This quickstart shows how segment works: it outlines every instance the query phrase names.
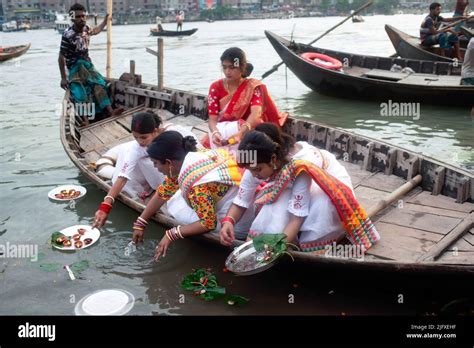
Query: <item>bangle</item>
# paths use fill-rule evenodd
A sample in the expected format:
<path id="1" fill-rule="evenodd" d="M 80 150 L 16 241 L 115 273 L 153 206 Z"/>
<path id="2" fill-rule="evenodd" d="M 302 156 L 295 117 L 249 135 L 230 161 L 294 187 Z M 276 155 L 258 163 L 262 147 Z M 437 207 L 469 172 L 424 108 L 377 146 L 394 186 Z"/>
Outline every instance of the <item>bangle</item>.
<path id="1" fill-rule="evenodd" d="M 249 122 L 245 121 L 244 122 L 241 127 L 245 126 L 247 127 L 249 131 L 253 129 L 252 128 Z"/>
<path id="2" fill-rule="evenodd" d="M 136 230 L 144 231 L 144 228 L 142 227 L 134 226 L 133 229 Z"/>
<path id="3" fill-rule="evenodd" d="M 104 202 L 102 202 L 99 207 L 99 210 L 105 212 L 107 214 L 109 214 L 112 208 L 112 205 L 108 203 Z"/>
<path id="4" fill-rule="evenodd" d="M 169 230 L 166 230 L 165 233 L 166 237 L 171 241 L 173 241 L 173 240 L 170 236 L 170 234 Z"/>
<path id="5" fill-rule="evenodd" d="M 226 222 L 227 222 L 233 225 L 234 226 L 236 222 L 234 218 L 230 216 L 228 216 L 224 217 L 221 221 L 221 224 L 225 223 Z"/>
<path id="6" fill-rule="evenodd" d="M 211 133 L 211 137 L 213 138 L 216 133 L 219 133 L 220 135 L 220 131 L 217 130 Z"/>
<path id="7" fill-rule="evenodd" d="M 109 198 L 112 200 L 112 204 L 116 203 L 115 202 L 115 201 L 114 197 L 113 197 L 109 195 L 108 195 L 104 197 L 104 203 L 106 199 Z"/>
<path id="8" fill-rule="evenodd" d="M 176 229 L 177 231 L 177 233 L 181 239 L 185 239 L 184 238 L 180 230 L 181 226 L 182 225 L 178 225 Z"/>
<path id="9" fill-rule="evenodd" d="M 138 217 L 137 220 L 138 220 L 142 223 L 146 225 L 148 225 L 148 221 L 141 217 Z"/>

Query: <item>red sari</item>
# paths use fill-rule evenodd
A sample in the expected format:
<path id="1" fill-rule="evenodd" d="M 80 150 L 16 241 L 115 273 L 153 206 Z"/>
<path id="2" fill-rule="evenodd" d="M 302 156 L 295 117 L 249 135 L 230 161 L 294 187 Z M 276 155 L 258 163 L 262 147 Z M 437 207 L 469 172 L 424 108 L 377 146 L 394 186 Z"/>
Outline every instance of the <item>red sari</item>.
<path id="1" fill-rule="evenodd" d="M 262 106 L 262 113 L 260 122 L 271 122 L 282 128 L 288 117 L 288 113 L 280 113 L 275 104 L 270 96 L 266 87 L 261 81 L 251 78 L 246 78 L 231 97 L 224 86 L 223 80 L 216 81 L 210 86 L 208 100 L 208 112 L 209 116 L 218 116 L 218 122 L 233 121 L 239 121 L 242 125 L 249 116 L 251 112 L 251 106 Z M 202 140 L 205 146 L 209 144 L 209 138 Z"/>

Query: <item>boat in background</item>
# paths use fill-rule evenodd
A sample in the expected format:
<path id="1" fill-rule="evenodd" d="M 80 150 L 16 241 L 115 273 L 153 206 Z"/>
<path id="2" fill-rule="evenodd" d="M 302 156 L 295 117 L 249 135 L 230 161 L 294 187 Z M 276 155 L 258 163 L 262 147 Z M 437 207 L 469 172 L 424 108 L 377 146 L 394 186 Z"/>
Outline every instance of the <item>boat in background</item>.
<path id="1" fill-rule="evenodd" d="M 25 31 L 30 29 L 30 24 L 28 23 L 14 21 L 10 21 L 2 24 L 2 31 L 5 32 L 12 32 Z"/>
<path id="2" fill-rule="evenodd" d="M 431 104 L 458 106 L 471 106 L 474 99 L 474 86 L 461 86 L 461 65 L 456 63 L 424 61 L 399 58 L 368 56 L 329 50 L 290 41 L 268 31 L 265 31 L 266 36 L 283 61 L 288 67 L 306 86 L 320 93 L 337 97 L 362 99 L 386 102 L 389 100 L 405 102 L 425 102 Z M 332 70 L 323 64 L 301 57 L 306 53 L 312 53 L 338 61 L 342 69 Z"/>
<path id="3" fill-rule="evenodd" d="M 177 31 L 159 30 L 156 28 L 151 28 L 150 33 L 152 36 L 169 37 L 189 36 L 194 34 L 198 29 L 196 28 L 189 30 Z"/>
<path id="4" fill-rule="evenodd" d="M 26 45 L 14 46 L 4 47 L 0 47 L 0 62 L 1 62 L 14 58 L 18 57 L 26 53 L 30 47 L 31 45 L 32 44 L 28 44 Z"/>
<path id="5" fill-rule="evenodd" d="M 403 58 L 444 62 L 453 62 L 454 50 L 448 50 L 446 57 L 442 54 L 446 51 L 437 46 L 425 47 L 421 45 L 419 38 L 407 34 L 397 29 L 390 25 L 385 25 L 385 29 L 398 55 Z M 461 49 L 461 55 L 464 60 L 465 49 Z"/>

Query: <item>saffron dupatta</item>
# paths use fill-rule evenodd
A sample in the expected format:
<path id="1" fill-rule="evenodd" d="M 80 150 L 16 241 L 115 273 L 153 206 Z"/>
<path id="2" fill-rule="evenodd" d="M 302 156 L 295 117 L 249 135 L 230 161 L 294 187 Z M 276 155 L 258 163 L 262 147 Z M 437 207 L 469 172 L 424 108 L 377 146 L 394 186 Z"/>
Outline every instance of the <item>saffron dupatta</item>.
<path id="1" fill-rule="evenodd" d="M 243 119 L 248 109 L 256 87 L 259 87 L 262 94 L 262 122 L 270 122 L 282 127 L 288 118 L 288 113 L 280 113 L 272 99 L 265 85 L 261 81 L 252 78 L 248 78 L 237 89 L 229 103 L 222 117 L 219 118 L 219 122 L 230 121 L 237 121 Z"/>
<path id="2" fill-rule="evenodd" d="M 178 177 L 179 186 L 182 191 L 183 198 L 187 201 L 189 194 L 189 190 L 196 185 L 212 182 L 217 182 L 234 186 L 239 186 L 243 173 L 243 169 L 238 166 L 234 158 L 224 149 L 218 149 L 201 152 L 191 152 L 187 155 L 181 171 Z"/>
<path id="3" fill-rule="evenodd" d="M 324 170 L 310 162 L 305 160 L 293 160 L 284 166 L 273 182 L 266 185 L 262 190 L 255 204 L 271 204 L 275 202 L 288 184 L 294 182 L 296 178 L 300 173 L 305 172 L 312 178 L 329 197 L 336 209 L 343 225 L 346 235 L 350 242 L 360 247 L 364 252 L 371 248 L 380 238 L 380 236 L 370 218 L 354 197 L 351 189 L 339 180 L 328 173 Z"/>

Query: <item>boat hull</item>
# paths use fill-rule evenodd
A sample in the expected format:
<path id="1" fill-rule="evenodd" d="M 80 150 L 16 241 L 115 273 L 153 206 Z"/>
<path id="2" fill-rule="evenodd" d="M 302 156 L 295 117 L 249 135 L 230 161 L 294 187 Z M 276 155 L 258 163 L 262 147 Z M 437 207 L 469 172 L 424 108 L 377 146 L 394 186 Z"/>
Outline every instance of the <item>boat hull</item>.
<path id="1" fill-rule="evenodd" d="M 414 85 L 410 84 L 351 75 L 319 67 L 310 63 L 298 55 L 304 51 L 326 54 L 338 59 L 342 62 L 346 61 L 354 61 L 354 55 L 347 53 L 326 50 L 300 44 L 298 54 L 293 50 L 289 48 L 290 42 L 270 32 L 265 32 L 272 45 L 283 61 L 294 74 L 309 88 L 322 94 L 344 98 L 369 100 L 386 102 L 390 100 L 404 102 L 421 102 L 429 104 L 434 104 L 454 106 L 471 106 L 474 99 L 474 87 L 460 86 L 450 86 Z M 403 60 L 392 59 L 394 63 L 403 63 Z M 376 59 L 379 57 L 368 57 Z M 431 77 L 436 78 L 436 74 Z"/>
<path id="2" fill-rule="evenodd" d="M 192 35 L 199 29 L 195 28 L 194 29 L 182 31 L 166 31 L 168 30 L 159 31 L 151 29 L 149 33 L 153 36 L 166 37 L 171 37 L 188 36 Z"/>

